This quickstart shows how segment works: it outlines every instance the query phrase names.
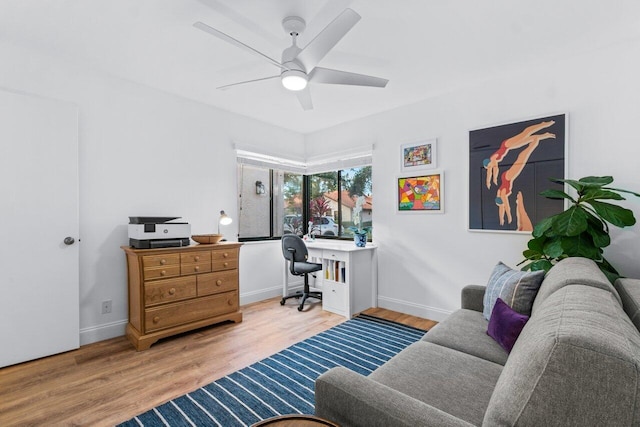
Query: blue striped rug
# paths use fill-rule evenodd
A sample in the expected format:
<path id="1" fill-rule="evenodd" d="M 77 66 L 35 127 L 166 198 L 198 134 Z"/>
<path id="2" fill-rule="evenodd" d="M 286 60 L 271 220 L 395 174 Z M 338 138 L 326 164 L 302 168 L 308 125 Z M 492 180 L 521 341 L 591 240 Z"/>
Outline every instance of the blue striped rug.
<path id="1" fill-rule="evenodd" d="M 294 345 L 272 356 L 231 374 L 192 392 L 165 403 L 125 422 L 120 426 L 173 426 L 248 426 L 261 420 L 279 415 L 292 414 L 314 414 L 314 382 L 317 377 L 332 367 L 343 366 L 363 375 L 369 374 L 407 346 L 419 340 L 426 332 L 366 315 L 361 315 Z"/>

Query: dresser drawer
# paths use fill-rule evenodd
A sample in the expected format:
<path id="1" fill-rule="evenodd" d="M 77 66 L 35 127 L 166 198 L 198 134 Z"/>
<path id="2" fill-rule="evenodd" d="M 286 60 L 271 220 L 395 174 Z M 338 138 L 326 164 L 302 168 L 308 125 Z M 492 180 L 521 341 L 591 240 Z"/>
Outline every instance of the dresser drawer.
<path id="1" fill-rule="evenodd" d="M 190 276 L 171 279 L 158 280 L 144 283 L 144 299 L 146 307 L 152 306 L 165 303 L 189 299 L 197 296 L 196 276 Z"/>
<path id="2" fill-rule="evenodd" d="M 178 265 L 180 264 L 180 254 L 174 253 L 169 254 L 157 255 L 152 255 L 142 256 L 143 264 L 144 269 L 167 266 Z"/>
<path id="3" fill-rule="evenodd" d="M 201 262 L 197 263 L 181 264 L 181 274 L 184 275 L 197 274 L 211 272 L 212 268 L 211 261 L 207 262 Z"/>
<path id="4" fill-rule="evenodd" d="M 198 252 L 194 252 L 184 253 L 180 255 L 180 262 L 184 264 L 195 263 L 211 263 L 211 251 L 200 251 Z"/>
<path id="5" fill-rule="evenodd" d="M 151 268 L 144 268 L 143 272 L 144 280 L 150 280 L 162 278 L 176 277 L 180 275 L 180 264 L 157 267 Z"/>
<path id="6" fill-rule="evenodd" d="M 237 260 L 238 258 L 238 250 L 236 249 L 232 249 L 230 250 L 220 250 L 212 251 L 211 254 L 212 260 L 213 262 L 227 260 Z"/>
<path id="7" fill-rule="evenodd" d="M 197 278 L 197 292 L 198 296 L 208 295 L 213 294 L 230 291 L 238 289 L 238 274 L 236 270 L 232 270 L 234 271 L 209 273 L 200 275 Z"/>
<path id="8" fill-rule="evenodd" d="M 171 327 L 193 322 L 228 313 L 234 312 L 238 310 L 238 295 L 237 291 L 224 293 L 171 304 L 145 309 L 145 332 L 151 332 Z"/>
<path id="9" fill-rule="evenodd" d="M 212 271 L 218 271 L 236 269 L 238 268 L 238 259 L 231 259 L 229 260 L 221 260 L 213 261 L 212 264 Z"/>

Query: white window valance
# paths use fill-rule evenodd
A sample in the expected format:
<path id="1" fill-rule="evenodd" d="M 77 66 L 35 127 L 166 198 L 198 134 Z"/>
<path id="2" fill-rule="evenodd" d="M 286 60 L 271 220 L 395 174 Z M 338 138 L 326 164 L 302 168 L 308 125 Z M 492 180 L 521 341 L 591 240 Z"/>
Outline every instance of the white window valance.
<path id="1" fill-rule="evenodd" d="M 277 154 L 265 152 L 266 151 L 254 147 L 235 144 L 237 159 L 239 163 L 304 174 L 312 174 L 330 171 L 340 170 L 371 165 L 372 161 L 373 146 L 359 147 L 323 155 L 314 156 L 307 159 L 293 158 L 287 158 Z"/>

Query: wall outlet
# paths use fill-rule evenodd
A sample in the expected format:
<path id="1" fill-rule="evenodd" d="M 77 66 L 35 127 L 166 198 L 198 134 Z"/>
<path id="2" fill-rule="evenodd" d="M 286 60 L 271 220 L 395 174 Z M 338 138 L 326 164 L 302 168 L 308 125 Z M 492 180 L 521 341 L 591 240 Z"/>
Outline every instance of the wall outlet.
<path id="1" fill-rule="evenodd" d="M 102 302 L 101 307 L 101 312 L 102 314 L 106 314 L 111 313 L 112 309 L 112 300 L 106 300 Z"/>

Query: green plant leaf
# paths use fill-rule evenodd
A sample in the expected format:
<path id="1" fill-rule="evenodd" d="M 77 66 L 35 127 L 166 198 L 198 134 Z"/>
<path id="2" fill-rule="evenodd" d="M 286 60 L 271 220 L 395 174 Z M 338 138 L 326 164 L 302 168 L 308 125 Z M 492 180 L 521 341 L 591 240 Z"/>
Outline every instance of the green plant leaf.
<path id="1" fill-rule="evenodd" d="M 621 189 L 608 187 L 604 187 L 603 189 L 626 193 L 631 194 L 637 197 L 640 197 L 640 194 L 632 191 Z"/>
<path id="2" fill-rule="evenodd" d="M 521 271 L 529 271 L 531 269 L 531 265 L 530 263 L 525 265 L 521 268 Z M 526 260 L 525 260 L 518 264 L 518 265 L 523 264 L 521 263 L 528 261 Z"/>
<path id="3" fill-rule="evenodd" d="M 546 231 L 552 227 L 552 222 L 553 224 L 554 218 L 558 215 L 556 215 L 549 217 L 545 218 L 537 223 L 534 227 L 532 234 L 535 238 L 542 237 Z"/>
<path id="4" fill-rule="evenodd" d="M 545 242 L 543 252 L 548 257 L 553 259 L 559 257 L 564 253 L 561 238 L 552 238 L 554 239 L 549 239 Z"/>
<path id="5" fill-rule="evenodd" d="M 590 215 L 589 222 L 589 226 L 587 230 L 593 241 L 594 246 L 601 248 L 605 247 L 610 245 L 611 241 L 610 237 L 607 231 L 603 229 L 601 221 L 595 218 L 592 220 Z"/>
<path id="6" fill-rule="evenodd" d="M 531 271 L 538 271 L 543 270 L 548 272 L 551 268 L 553 264 L 552 265 L 551 261 L 544 259 L 540 259 L 542 260 L 535 261 L 529 264 L 528 266 Z"/>
<path id="7" fill-rule="evenodd" d="M 575 205 L 558 215 L 554 216 L 552 226 L 554 232 L 562 236 L 576 236 L 578 235 L 587 229 L 587 214 L 584 209 L 577 205 Z"/>
<path id="8" fill-rule="evenodd" d="M 624 200 L 627 200 L 617 193 L 612 191 L 606 190 L 599 188 L 590 188 L 585 191 L 582 196 L 581 201 L 586 202 L 596 199 Z"/>
<path id="9" fill-rule="evenodd" d="M 575 202 L 575 201 L 571 196 L 564 192 L 559 190 L 549 189 L 539 193 L 543 196 L 552 199 L 568 199 Z"/>
<path id="10" fill-rule="evenodd" d="M 612 183 L 614 180 L 612 176 L 600 176 L 602 177 L 594 176 L 584 177 L 579 179 L 579 182 L 589 186 L 596 186 L 600 187 Z"/>
<path id="11" fill-rule="evenodd" d="M 563 237 L 562 242 L 563 253 L 571 257 L 583 257 L 591 259 L 599 259 L 600 255 L 599 248 L 595 247 L 591 236 L 587 233 L 581 233 L 579 236 Z"/>
<path id="12" fill-rule="evenodd" d="M 562 179 L 550 178 L 550 181 L 555 182 L 553 183 L 563 184 L 565 183 L 576 189 L 579 193 L 583 190 L 584 186 L 585 185 L 579 182 L 579 181 L 567 179 Z"/>
<path id="13" fill-rule="evenodd" d="M 545 241 L 547 240 L 545 236 L 541 236 L 530 240 L 527 244 L 527 246 L 530 250 L 535 251 L 541 254 L 543 253 L 543 249 Z"/>
<path id="14" fill-rule="evenodd" d="M 632 211 L 628 209 L 615 205 L 609 203 L 592 200 L 589 203 L 600 217 L 604 220 L 616 226 L 621 228 L 634 225 L 636 221 Z"/>
<path id="15" fill-rule="evenodd" d="M 613 273 L 617 275 L 619 275 L 618 271 L 603 257 L 602 257 L 601 261 L 598 263 L 600 267 L 603 271 L 605 270 Z"/>
<path id="16" fill-rule="evenodd" d="M 523 251 L 523 256 L 525 257 L 525 261 L 522 262 L 524 262 L 527 260 L 536 260 L 542 258 L 542 253 L 540 252 L 527 249 L 528 250 Z"/>

